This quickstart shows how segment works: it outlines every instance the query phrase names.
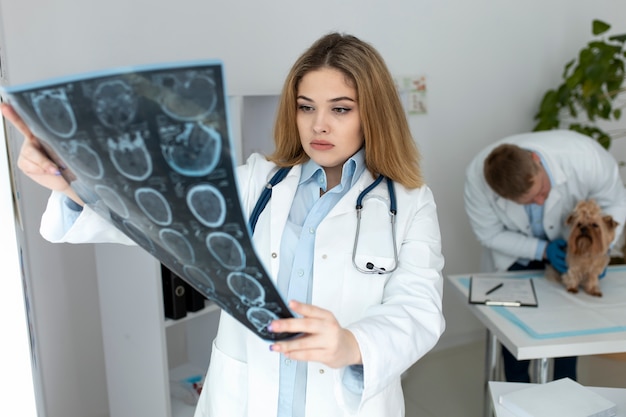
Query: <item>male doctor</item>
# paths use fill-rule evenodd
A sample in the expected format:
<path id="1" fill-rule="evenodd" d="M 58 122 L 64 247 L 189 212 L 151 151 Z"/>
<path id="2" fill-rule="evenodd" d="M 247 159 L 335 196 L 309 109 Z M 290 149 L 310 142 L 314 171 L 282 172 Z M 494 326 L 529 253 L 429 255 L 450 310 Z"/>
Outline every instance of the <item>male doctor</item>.
<path id="1" fill-rule="evenodd" d="M 614 243 L 620 238 L 626 218 L 626 194 L 616 160 L 602 146 L 588 137 L 572 131 L 556 130 L 521 134 L 508 137 L 490 145 L 477 154 L 467 168 L 464 194 L 465 206 L 472 228 L 478 240 L 485 249 L 481 267 L 483 271 L 508 271 L 530 269 L 543 269 L 548 262 L 561 273 L 567 270 L 565 258 L 566 242 L 565 220 L 579 200 L 595 199 L 605 214 L 611 215 L 619 223 Z M 503 346 L 506 380 L 513 382 L 531 382 L 528 371 L 529 361 L 519 361 Z M 576 357 L 556 359 L 554 365 L 554 380 L 566 377 L 576 380 Z"/>

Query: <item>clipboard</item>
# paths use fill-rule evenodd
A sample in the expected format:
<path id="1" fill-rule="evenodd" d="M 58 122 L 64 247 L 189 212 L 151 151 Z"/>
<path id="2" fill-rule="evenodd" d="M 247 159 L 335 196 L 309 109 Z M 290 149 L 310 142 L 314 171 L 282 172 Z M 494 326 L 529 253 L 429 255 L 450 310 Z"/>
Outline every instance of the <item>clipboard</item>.
<path id="1" fill-rule="evenodd" d="M 480 276 L 482 277 L 470 276 L 469 304 L 480 304 L 494 306 L 519 307 L 537 307 L 538 303 L 534 286 L 533 279 L 526 279 L 498 276 Z"/>

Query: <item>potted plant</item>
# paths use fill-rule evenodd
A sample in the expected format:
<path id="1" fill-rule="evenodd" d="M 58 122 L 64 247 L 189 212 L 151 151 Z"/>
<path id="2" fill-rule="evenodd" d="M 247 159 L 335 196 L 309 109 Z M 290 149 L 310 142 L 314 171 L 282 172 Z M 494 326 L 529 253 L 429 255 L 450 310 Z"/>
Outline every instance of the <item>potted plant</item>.
<path id="1" fill-rule="evenodd" d="M 618 97 L 626 90 L 624 86 L 626 53 L 625 48 L 626 34 L 607 36 L 611 25 L 599 20 L 592 20 L 592 33 L 594 37 L 586 46 L 579 51 L 578 56 L 565 65 L 562 76 L 562 82 L 557 88 L 548 90 L 543 97 L 538 112 L 535 116 L 536 124 L 534 131 L 565 128 L 579 132 L 595 139 L 608 150 L 612 140 L 620 136 L 626 136 L 626 132 L 617 132 L 609 133 L 597 124 L 598 120 L 617 121 L 622 116 L 622 108 L 626 106 L 624 102 L 619 102 Z"/>

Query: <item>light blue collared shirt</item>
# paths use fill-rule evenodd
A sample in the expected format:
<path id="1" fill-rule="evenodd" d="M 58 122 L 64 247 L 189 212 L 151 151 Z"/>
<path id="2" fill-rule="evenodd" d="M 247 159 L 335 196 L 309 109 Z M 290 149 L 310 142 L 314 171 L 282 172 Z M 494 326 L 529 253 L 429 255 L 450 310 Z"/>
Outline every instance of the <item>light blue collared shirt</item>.
<path id="1" fill-rule="evenodd" d="M 363 148 L 344 163 L 342 172 L 341 183 L 327 191 L 327 180 L 324 170 L 317 164 L 311 160 L 303 164 L 301 176 L 281 241 L 281 253 L 278 277 L 278 289 L 285 300 L 296 300 L 301 302 L 310 303 L 314 264 L 313 258 L 316 231 L 318 226 L 336 204 L 356 182 L 365 169 Z M 280 377 L 278 407 L 278 417 L 303 417 L 305 413 L 306 395 L 307 362 L 292 361 L 280 355 Z M 351 366 L 345 374 L 344 383 L 347 389 L 360 394 L 363 389 L 363 366 Z M 324 195 L 320 196 L 320 190 L 325 191 Z"/>
<path id="2" fill-rule="evenodd" d="M 540 240 L 537 246 L 535 257 L 536 260 L 542 260 L 546 247 L 548 243 L 546 234 L 543 225 L 544 205 L 539 205 L 532 203 L 524 206 L 526 212 L 529 218 L 532 235 Z M 547 173 L 551 186 L 553 185 L 553 179 L 550 170 L 543 157 L 538 152 L 532 151 L 539 156 L 542 165 Z M 525 259 L 524 261 L 518 263 L 527 264 L 529 261 Z"/>

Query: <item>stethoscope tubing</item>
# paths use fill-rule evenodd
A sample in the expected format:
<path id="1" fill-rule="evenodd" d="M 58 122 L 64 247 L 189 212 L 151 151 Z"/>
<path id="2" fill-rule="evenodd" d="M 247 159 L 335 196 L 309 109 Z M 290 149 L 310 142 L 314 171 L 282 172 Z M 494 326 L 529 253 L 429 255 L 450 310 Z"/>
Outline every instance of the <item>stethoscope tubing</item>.
<path id="1" fill-rule="evenodd" d="M 398 266 L 398 254 L 396 236 L 396 225 L 397 203 L 395 193 L 394 181 L 380 174 L 376 180 L 362 191 L 357 198 L 356 209 L 357 222 L 352 255 L 352 262 L 354 266 L 359 272 L 367 274 L 389 274 L 396 270 Z M 360 268 L 356 262 L 356 255 L 358 248 L 358 244 L 360 232 L 361 216 L 361 212 L 363 208 L 363 200 L 367 194 L 379 184 L 384 179 L 386 179 L 390 202 L 390 207 L 389 211 L 391 224 L 394 258 L 394 262 L 393 267 L 389 269 L 376 267 L 373 263 L 369 262 L 367 264 L 368 269 Z"/>
<path id="2" fill-rule="evenodd" d="M 399 260 L 398 255 L 396 236 L 396 226 L 397 204 L 394 184 L 392 180 L 386 177 L 381 174 L 367 187 L 357 196 L 356 207 L 357 222 L 352 257 L 352 262 L 354 266 L 359 272 L 367 274 L 389 274 L 397 269 Z M 363 201 L 367 194 L 382 182 L 384 178 L 387 183 L 390 204 L 389 211 L 391 225 L 394 257 L 394 262 L 393 267 L 388 269 L 376 267 L 373 263 L 368 262 L 366 266 L 367 269 L 359 267 L 356 262 L 356 256 L 360 232 L 361 218 L 361 212 L 363 208 Z M 253 234 L 259 217 L 265 208 L 271 197 L 273 187 L 285 178 L 292 167 L 288 167 L 279 169 L 265 186 L 256 204 L 251 213 L 248 225 L 249 225 L 250 233 Z"/>
<path id="3" fill-rule="evenodd" d="M 248 223 L 251 235 L 253 234 L 259 217 L 265 208 L 271 197 L 272 193 L 272 188 L 277 184 L 283 180 L 290 171 L 291 167 L 285 167 L 279 169 L 266 184 L 257 201 L 254 208 L 251 213 Z"/>

